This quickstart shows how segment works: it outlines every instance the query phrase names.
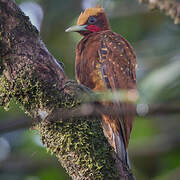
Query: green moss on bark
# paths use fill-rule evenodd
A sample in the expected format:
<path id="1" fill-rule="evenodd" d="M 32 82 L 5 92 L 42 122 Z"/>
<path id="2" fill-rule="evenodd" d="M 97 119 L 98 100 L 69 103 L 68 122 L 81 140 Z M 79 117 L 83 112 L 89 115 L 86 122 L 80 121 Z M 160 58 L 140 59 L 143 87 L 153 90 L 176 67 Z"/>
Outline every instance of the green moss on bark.
<path id="1" fill-rule="evenodd" d="M 10 102 L 11 96 L 11 92 L 6 90 L 10 89 L 9 88 L 9 83 L 7 83 L 7 80 L 5 76 L 3 74 L 0 78 L 0 106 L 4 106 L 5 109 L 8 109 L 8 106 Z"/>
<path id="2" fill-rule="evenodd" d="M 119 179 L 116 170 L 115 164 L 115 160 L 112 155 L 113 151 L 107 142 L 106 138 L 104 136 L 101 126 L 100 120 L 96 119 L 78 118 L 73 118 L 65 122 L 59 123 L 46 122 L 42 122 L 39 126 L 42 142 L 46 146 L 47 150 L 56 155 L 62 165 L 67 171 L 72 178 L 77 180 L 80 179 L 103 179 L 114 180 Z"/>
<path id="3" fill-rule="evenodd" d="M 73 117 L 60 123 L 56 123 L 44 121 L 38 125 L 40 132 L 41 138 L 43 143 L 51 153 L 56 155 L 59 160 L 73 179 L 118 179 L 118 175 L 116 171 L 115 160 L 112 155 L 113 155 L 113 150 L 109 145 L 103 133 L 100 120 L 96 119 L 80 118 L 73 118 Z M 4 97 L 3 100 L 4 105 L 8 105 L 12 97 L 16 99 L 22 106 L 26 111 L 32 115 L 31 111 L 37 111 L 38 114 L 38 109 L 45 109 L 50 111 L 55 108 L 62 108 L 71 109 L 76 107 L 83 101 L 79 98 L 78 94 L 82 92 L 75 91 L 74 92 L 72 88 L 68 89 L 68 85 L 63 91 L 59 91 L 54 88 L 50 88 L 48 84 L 39 82 L 36 76 L 33 72 L 29 77 L 26 73 L 30 71 L 29 70 L 30 66 L 25 66 L 22 72 L 20 71 L 16 76 L 15 81 L 9 81 L 5 75 L 1 75 L 0 82 L 2 85 L 0 88 L 0 98 Z M 69 87 L 73 85 L 69 83 Z"/>
<path id="4" fill-rule="evenodd" d="M 61 103 L 60 98 L 61 100 L 61 92 L 56 89 L 47 83 L 39 80 L 35 72 L 33 72 L 33 67 L 29 65 L 24 65 L 22 69 L 23 70 L 18 70 L 15 75 L 11 74 L 8 73 L 10 72 L 5 71 L 0 77 L 0 105 L 5 107 L 7 110 L 9 104 L 11 100 L 11 98 L 15 98 L 21 105 L 22 108 L 30 115 L 34 117 L 37 117 L 38 113 L 38 109 L 46 109 L 48 113 L 52 108 L 60 107 Z M 14 76 L 12 81 L 12 76 Z"/>

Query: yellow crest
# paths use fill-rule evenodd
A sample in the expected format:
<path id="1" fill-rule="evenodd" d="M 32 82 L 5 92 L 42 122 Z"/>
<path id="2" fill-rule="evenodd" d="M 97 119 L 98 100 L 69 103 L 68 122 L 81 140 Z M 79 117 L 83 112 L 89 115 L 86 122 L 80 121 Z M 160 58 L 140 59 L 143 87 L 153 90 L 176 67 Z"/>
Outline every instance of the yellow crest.
<path id="1" fill-rule="evenodd" d="M 77 24 L 78 25 L 83 25 L 87 20 L 90 16 L 95 16 L 102 12 L 104 12 L 104 9 L 97 6 L 97 7 L 92 8 L 88 8 L 83 12 L 81 13 L 78 19 Z"/>

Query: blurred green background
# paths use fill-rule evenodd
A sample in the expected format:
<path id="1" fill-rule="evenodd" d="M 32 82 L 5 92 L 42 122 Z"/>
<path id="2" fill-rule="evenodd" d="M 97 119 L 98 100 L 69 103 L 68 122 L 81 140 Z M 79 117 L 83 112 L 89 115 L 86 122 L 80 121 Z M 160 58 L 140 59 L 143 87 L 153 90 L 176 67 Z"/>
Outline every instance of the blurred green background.
<path id="1" fill-rule="evenodd" d="M 104 6 L 110 20 L 112 30 L 124 36 L 132 45 L 135 49 L 138 59 L 138 65 L 137 73 L 141 107 L 148 108 L 147 104 L 157 104 L 162 103 L 169 107 L 172 105 L 180 106 L 180 100 L 180 29 L 179 25 L 174 25 L 171 19 L 158 11 L 150 11 L 135 0 L 98 0 L 99 3 Z M 18 124 L 28 120 L 16 102 L 11 102 L 9 112 L 0 107 L 0 180 L 69 180 L 68 176 L 57 161 L 55 157 L 46 152 L 39 139 L 39 135 L 36 131 L 25 128 L 18 128 Z M 180 115 L 174 114 L 164 115 L 159 115 L 137 117 L 134 124 L 129 147 L 129 155 L 132 162 L 132 168 L 135 173 L 137 180 L 180 180 Z M 77 17 L 84 8 L 94 6 L 97 2 L 96 0 L 38 0 L 34 1 L 22 0 L 16 1 L 28 16 L 30 16 L 33 23 L 40 29 L 42 38 L 50 52 L 54 55 L 56 59 L 64 63 L 65 71 L 70 79 L 75 79 L 74 70 L 75 49 L 77 43 L 81 37 L 75 33 L 65 33 L 64 30 L 71 25 L 76 23 Z"/>

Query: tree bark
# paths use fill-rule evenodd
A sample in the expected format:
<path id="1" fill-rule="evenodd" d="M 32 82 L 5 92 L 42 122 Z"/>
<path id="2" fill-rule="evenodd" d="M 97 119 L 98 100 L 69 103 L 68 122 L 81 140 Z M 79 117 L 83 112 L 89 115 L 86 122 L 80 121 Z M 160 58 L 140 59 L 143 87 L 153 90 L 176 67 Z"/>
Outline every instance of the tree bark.
<path id="1" fill-rule="evenodd" d="M 46 146 L 47 150 L 56 155 L 62 165 L 73 179 L 134 179 L 130 170 L 124 167 L 121 161 L 119 165 L 123 168 L 123 172 L 117 172 L 114 154 L 112 149 L 104 136 L 101 126 L 101 120 L 94 117 L 70 117 L 68 120 L 64 121 L 53 122 L 48 120 L 57 109 L 73 109 L 84 103 L 84 97 L 94 96 L 91 91 L 71 81 L 69 81 L 62 67 L 48 51 L 40 38 L 37 30 L 30 22 L 28 17 L 24 15 L 14 1 L 10 0 L 0 0 L 0 105 L 8 109 L 8 105 L 12 98 L 19 102 L 26 113 L 35 119 L 39 119 L 35 127 L 39 130 L 43 144 Z"/>

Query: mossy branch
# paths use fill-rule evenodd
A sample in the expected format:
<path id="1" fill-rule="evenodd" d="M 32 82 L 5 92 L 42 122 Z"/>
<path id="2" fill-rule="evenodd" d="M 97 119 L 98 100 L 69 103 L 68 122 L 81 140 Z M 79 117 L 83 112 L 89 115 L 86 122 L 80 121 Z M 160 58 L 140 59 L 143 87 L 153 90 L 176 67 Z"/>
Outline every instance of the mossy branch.
<path id="1" fill-rule="evenodd" d="M 176 24 L 180 24 L 180 2 L 179 2 L 175 0 L 139 0 L 140 3 L 144 3 L 147 4 L 150 9 L 158 9 L 164 12 L 168 15 L 173 19 L 174 19 L 174 23 Z"/>
<path id="2" fill-rule="evenodd" d="M 84 102 L 84 100 L 81 95 L 85 93 L 87 97 L 94 95 L 89 90 L 73 82 L 68 80 L 62 67 L 49 52 L 41 40 L 37 30 L 30 22 L 28 17 L 24 15 L 14 1 L 10 0 L 0 0 L 0 105 L 8 108 L 8 105 L 12 98 L 19 102 L 26 113 L 34 119 L 40 118 L 40 120 L 37 125 L 43 143 L 50 152 L 56 155 L 59 160 L 72 178 L 73 179 L 120 179 L 133 179 L 130 170 L 122 168 L 122 172 L 117 172 L 117 168 L 113 152 L 104 135 L 101 126 L 101 120 L 94 117 L 70 117 L 68 120 L 59 122 L 50 122 L 47 117 L 51 117 L 51 114 L 57 109 L 71 109 L 76 108 Z M 121 161 L 118 166 L 124 167 Z"/>

